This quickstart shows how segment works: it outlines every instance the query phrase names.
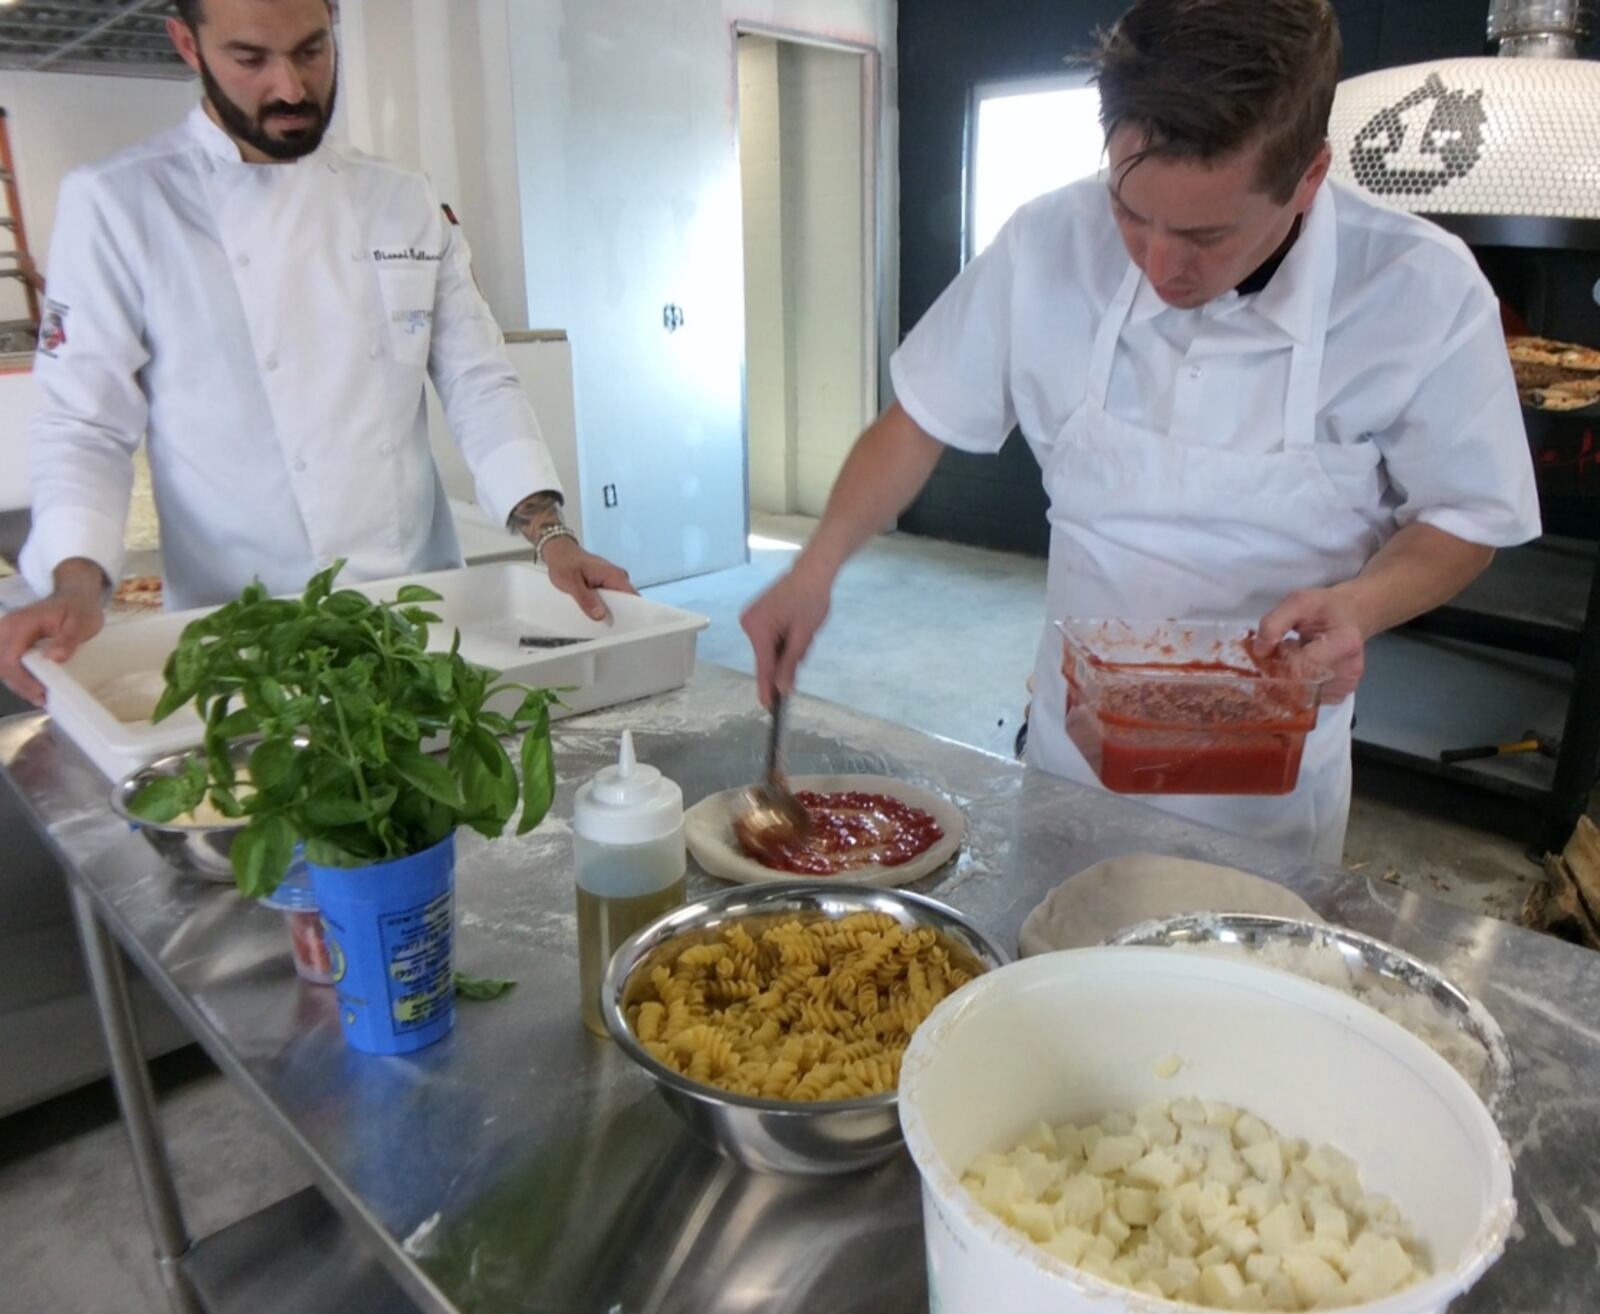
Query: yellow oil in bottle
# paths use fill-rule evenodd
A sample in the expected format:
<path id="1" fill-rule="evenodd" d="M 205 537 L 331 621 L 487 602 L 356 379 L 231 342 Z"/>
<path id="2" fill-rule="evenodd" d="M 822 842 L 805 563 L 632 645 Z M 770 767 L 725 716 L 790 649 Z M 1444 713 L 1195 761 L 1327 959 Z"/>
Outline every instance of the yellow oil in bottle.
<path id="1" fill-rule="evenodd" d="M 638 930 L 685 901 L 686 858 L 681 790 L 657 769 L 636 760 L 631 732 L 623 731 L 617 765 L 605 767 L 578 789 L 574 804 L 573 849 L 578 924 L 580 1011 L 583 1024 L 602 1039 L 608 1035 L 602 1010 L 601 990 L 605 972 L 617 948 Z"/>
<path id="2" fill-rule="evenodd" d="M 591 1031 L 603 1038 L 608 1034 L 601 1013 L 601 983 L 607 966 L 616 949 L 634 933 L 663 914 L 684 903 L 686 881 L 680 864 L 677 880 L 647 894 L 619 897 L 608 897 L 592 893 L 580 883 L 577 888 L 577 913 L 582 1021 Z"/>

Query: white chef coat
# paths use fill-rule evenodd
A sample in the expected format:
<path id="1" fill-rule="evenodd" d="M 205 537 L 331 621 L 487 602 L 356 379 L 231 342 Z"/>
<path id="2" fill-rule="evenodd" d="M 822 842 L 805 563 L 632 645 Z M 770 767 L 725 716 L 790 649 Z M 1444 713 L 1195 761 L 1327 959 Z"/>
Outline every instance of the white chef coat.
<path id="1" fill-rule="evenodd" d="M 181 126 L 69 176 L 62 183 L 48 271 L 48 307 L 34 372 L 41 398 L 31 429 L 33 531 L 19 562 L 32 589 L 47 594 L 56 564 L 84 556 L 119 578 L 135 449 L 147 435 L 169 608 L 220 603 L 258 576 L 273 592 L 292 591 L 337 557 L 349 558 L 345 580 L 381 578 L 460 565 L 460 551 L 427 434 L 423 380 L 431 375 L 486 512 L 498 524 L 531 492 L 562 489 L 526 396 L 505 354 L 502 336 L 472 279 L 468 248 L 424 176 L 331 142 L 293 163 L 252 165 L 198 105 Z"/>
<path id="2" fill-rule="evenodd" d="M 1465 249 L 1428 224 L 1375 208 L 1344 188 L 1321 194 L 1303 233 L 1264 290 L 1186 311 L 1166 307 L 1132 266 L 1110 215 L 1102 181 L 1089 179 L 1025 207 L 991 247 L 961 275 L 915 330 L 892 362 L 899 401 L 929 433 L 964 450 L 995 450 L 1016 421 L 1039 459 L 1051 503 L 1052 543 L 1047 616 L 1204 617 L 1252 622 L 1295 587 L 1325 586 L 1352 577 L 1398 526 L 1420 519 L 1470 541 L 1498 545 L 1525 541 L 1539 532 L 1532 468 L 1492 294 Z M 1349 706 L 1324 711 L 1295 795 L 1282 799 L 1150 795 L 1157 806 L 1336 861 L 1348 804 Z M 1081 781 L 1093 777 L 1064 732 L 1059 638 L 1047 630 L 1038 655 L 1030 761 Z"/>

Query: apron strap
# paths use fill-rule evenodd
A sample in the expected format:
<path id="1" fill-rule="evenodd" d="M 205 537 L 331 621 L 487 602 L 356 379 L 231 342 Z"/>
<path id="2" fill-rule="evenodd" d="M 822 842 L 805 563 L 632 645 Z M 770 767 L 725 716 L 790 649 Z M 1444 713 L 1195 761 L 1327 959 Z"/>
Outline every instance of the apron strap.
<path id="1" fill-rule="evenodd" d="M 1140 269 L 1130 259 L 1127 271 L 1117 293 L 1107 308 L 1093 342 L 1086 380 L 1085 401 L 1103 411 L 1107 402 L 1112 366 L 1118 339 L 1135 300 L 1141 277 Z"/>
<path id="2" fill-rule="evenodd" d="M 1333 189 L 1324 183 L 1308 215 L 1302 239 L 1310 248 L 1310 275 L 1314 280 L 1310 320 L 1306 340 L 1293 345 L 1285 406 L 1284 439 L 1285 449 L 1310 448 L 1316 439 L 1320 378 L 1337 260 Z"/>

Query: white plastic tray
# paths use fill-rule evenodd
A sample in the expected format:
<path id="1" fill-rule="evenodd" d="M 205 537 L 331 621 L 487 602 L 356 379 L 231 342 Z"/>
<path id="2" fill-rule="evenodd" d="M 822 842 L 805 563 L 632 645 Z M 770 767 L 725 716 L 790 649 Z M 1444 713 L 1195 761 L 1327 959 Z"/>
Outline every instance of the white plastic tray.
<path id="1" fill-rule="evenodd" d="M 459 628 L 463 657 L 502 672 L 505 678 L 542 687 L 573 686 L 553 715 L 570 715 L 681 687 L 693 672 L 697 633 L 708 625 L 708 618 L 632 595 L 605 593 L 612 621 L 593 622 L 551 584 L 544 570 L 529 562 L 499 562 L 351 586 L 373 598 L 392 598 L 402 584 L 421 583 L 444 599 L 428 606 L 443 622 L 431 627 L 430 644 L 443 651 Z M 57 725 L 114 781 L 153 758 L 199 744 L 203 728 L 192 708 L 184 708 L 157 726 L 147 719 L 162 688 L 161 672 L 183 628 L 209 608 L 126 621 L 107 628 L 61 665 L 33 652 L 23 662 L 47 689 L 47 707 Z M 521 648 L 521 636 L 582 638 L 581 644 L 547 650 Z M 493 705 L 502 711 L 518 700 L 508 697 Z"/>

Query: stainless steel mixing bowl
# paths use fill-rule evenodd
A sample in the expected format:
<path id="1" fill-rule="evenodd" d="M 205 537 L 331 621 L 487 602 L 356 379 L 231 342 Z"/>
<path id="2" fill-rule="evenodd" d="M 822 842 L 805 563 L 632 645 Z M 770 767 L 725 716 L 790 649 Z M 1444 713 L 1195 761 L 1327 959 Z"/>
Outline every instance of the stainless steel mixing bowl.
<path id="1" fill-rule="evenodd" d="M 752 1169 L 802 1174 L 838 1174 L 866 1168 L 894 1154 L 902 1140 L 895 1092 L 846 1101 L 793 1102 L 739 1095 L 693 1081 L 659 1062 L 636 1040 L 625 1013 L 653 966 L 691 944 L 713 941 L 726 923 L 832 920 L 860 912 L 883 912 L 908 927 L 931 927 L 940 932 L 956 960 L 973 972 L 1003 965 L 1009 956 L 953 909 L 926 897 L 895 889 L 806 881 L 735 887 L 685 905 L 644 928 L 615 951 L 602 984 L 602 1010 L 610 1034 L 622 1050 L 653 1079 L 661 1095 L 698 1137 L 732 1160 Z"/>
<path id="2" fill-rule="evenodd" d="M 156 823 L 134 816 L 129 810 L 129 802 L 139 790 L 155 779 L 179 775 L 192 750 L 186 750 L 155 759 L 127 775 L 114 786 L 111 797 L 112 809 L 121 817 L 139 830 L 155 850 L 176 870 L 210 881 L 233 883 L 235 879 L 230 860 L 231 846 L 248 819 L 244 818 L 209 825 L 184 824 L 179 822 Z M 239 742 L 232 747 L 234 766 L 242 769 L 255 742 Z"/>
<path id="3" fill-rule="evenodd" d="M 1344 928 L 1292 918 L 1254 914 L 1222 913 L 1188 913 L 1139 923 L 1119 931 L 1106 942 L 1113 945 L 1172 946 L 1219 944 L 1261 950 L 1276 944 L 1324 947 L 1340 955 L 1357 986 L 1381 989 L 1397 1000 L 1408 994 L 1420 995 L 1436 1009 L 1439 1025 L 1452 1027 L 1482 1050 L 1482 1067 L 1461 1072 L 1495 1118 L 1501 1114 L 1515 1082 L 1510 1047 L 1500 1026 L 1480 1002 L 1455 985 L 1434 966 L 1373 937 Z M 1417 1034 L 1461 1070 L 1449 1049 L 1440 1049 L 1435 1038 L 1419 1030 Z M 1362 1002 L 1374 1003 L 1370 990 Z"/>

